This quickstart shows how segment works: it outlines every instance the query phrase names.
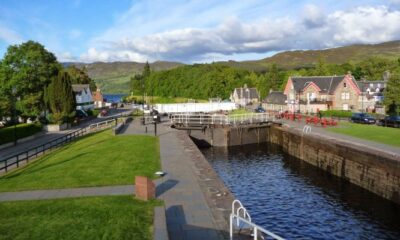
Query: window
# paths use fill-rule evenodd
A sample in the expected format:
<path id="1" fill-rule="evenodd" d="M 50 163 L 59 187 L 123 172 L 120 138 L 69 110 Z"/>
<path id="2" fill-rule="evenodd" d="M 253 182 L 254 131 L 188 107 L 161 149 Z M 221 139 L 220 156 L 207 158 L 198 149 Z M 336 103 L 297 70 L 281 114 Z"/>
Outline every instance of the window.
<path id="1" fill-rule="evenodd" d="M 348 87 L 347 86 L 346 82 L 344 82 L 343 85 L 344 88 Z"/>
<path id="2" fill-rule="evenodd" d="M 350 98 L 350 93 L 348 92 L 342 92 L 341 95 L 341 99 L 344 100 L 349 100 Z"/>

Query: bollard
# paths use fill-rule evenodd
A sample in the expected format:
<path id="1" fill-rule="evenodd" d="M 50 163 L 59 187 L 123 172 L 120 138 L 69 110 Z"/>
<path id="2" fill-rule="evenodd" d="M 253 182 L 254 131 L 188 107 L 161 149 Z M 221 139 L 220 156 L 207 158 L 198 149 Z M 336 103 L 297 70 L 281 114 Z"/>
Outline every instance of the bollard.
<path id="1" fill-rule="evenodd" d="M 147 177 L 141 176 L 135 176 L 135 186 L 136 198 L 139 199 L 147 201 L 155 198 L 155 185 L 152 181 L 152 180 Z"/>
<path id="2" fill-rule="evenodd" d="M 145 126 L 145 133 L 147 133 L 147 126 Z"/>

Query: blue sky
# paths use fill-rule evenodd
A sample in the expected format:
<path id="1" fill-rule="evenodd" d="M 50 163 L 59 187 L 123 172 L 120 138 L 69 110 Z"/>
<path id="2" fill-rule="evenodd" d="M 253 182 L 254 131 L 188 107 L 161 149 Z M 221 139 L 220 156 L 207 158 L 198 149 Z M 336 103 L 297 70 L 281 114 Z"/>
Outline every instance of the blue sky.
<path id="1" fill-rule="evenodd" d="M 0 0 L 0 55 L 3 56 L 8 46 L 30 40 L 38 41 L 55 54 L 60 61 L 150 61 L 163 60 L 178 61 L 188 63 L 227 60 L 250 60 L 264 58 L 280 51 L 300 49 L 321 49 L 359 43 L 376 43 L 400 39 L 400 0 L 327 0 L 323 1 L 305 0 L 233 0 L 229 1 L 211 0 L 150 0 L 146 1 L 118 0 L 54 0 Z"/>

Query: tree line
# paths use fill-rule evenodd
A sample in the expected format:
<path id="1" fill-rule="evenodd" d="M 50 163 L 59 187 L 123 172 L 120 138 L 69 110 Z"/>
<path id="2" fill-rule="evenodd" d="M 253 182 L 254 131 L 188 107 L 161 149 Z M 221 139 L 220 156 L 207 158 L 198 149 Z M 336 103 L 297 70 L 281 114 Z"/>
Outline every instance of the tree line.
<path id="1" fill-rule="evenodd" d="M 131 91 L 133 95 L 140 95 L 145 94 L 153 96 L 170 97 L 182 97 L 200 99 L 205 99 L 217 97 L 224 99 L 228 99 L 234 88 L 238 88 L 246 84 L 250 87 L 255 87 L 259 90 L 261 99 L 266 97 L 270 90 L 279 91 L 283 90 L 289 77 L 292 76 L 317 76 L 344 75 L 351 72 L 355 79 L 359 80 L 363 79 L 371 81 L 376 80 L 382 80 L 385 72 L 389 71 L 391 76 L 386 89 L 385 105 L 388 105 L 395 101 L 400 104 L 400 85 L 399 81 L 400 69 L 400 59 L 396 60 L 392 60 L 378 57 L 372 57 L 358 63 L 328 64 L 322 59 L 319 59 L 315 65 L 311 67 L 287 70 L 278 68 L 280 67 L 273 63 L 266 72 L 256 72 L 227 66 L 218 63 L 185 65 L 169 70 L 155 72 L 150 70 L 148 63 L 142 74 L 138 74 L 131 78 Z"/>
<path id="2" fill-rule="evenodd" d="M 75 110 L 75 98 L 72 91 L 71 84 L 90 84 L 92 90 L 95 90 L 95 84 L 93 80 L 89 78 L 85 69 L 79 69 L 73 66 L 65 68 L 57 60 L 54 54 L 45 49 L 45 47 L 39 43 L 32 41 L 28 41 L 22 44 L 9 46 L 3 58 L 0 62 L 0 120 L 15 121 L 12 117 L 15 109 L 18 116 L 24 119 L 37 119 L 41 118 L 45 121 L 45 117 L 52 116 L 51 120 L 58 123 L 68 121 L 73 117 Z"/>

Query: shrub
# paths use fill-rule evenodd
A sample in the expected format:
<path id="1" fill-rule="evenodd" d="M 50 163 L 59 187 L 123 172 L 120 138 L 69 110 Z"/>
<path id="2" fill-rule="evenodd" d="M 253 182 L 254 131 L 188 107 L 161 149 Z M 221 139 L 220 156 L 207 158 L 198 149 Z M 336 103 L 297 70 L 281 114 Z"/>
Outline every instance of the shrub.
<path id="1" fill-rule="evenodd" d="M 323 117 L 337 117 L 348 118 L 352 116 L 352 112 L 351 111 L 339 110 L 327 110 L 325 111 L 321 111 Z"/>
<path id="2" fill-rule="evenodd" d="M 17 139 L 19 139 L 30 136 L 42 130 L 42 128 L 41 124 L 37 123 L 33 124 L 18 124 L 16 127 L 16 133 Z M 7 127 L 0 129 L 0 133 L 1 137 L 0 140 L 0 144 L 3 144 L 14 141 L 14 126 L 9 126 L 11 127 Z"/>

